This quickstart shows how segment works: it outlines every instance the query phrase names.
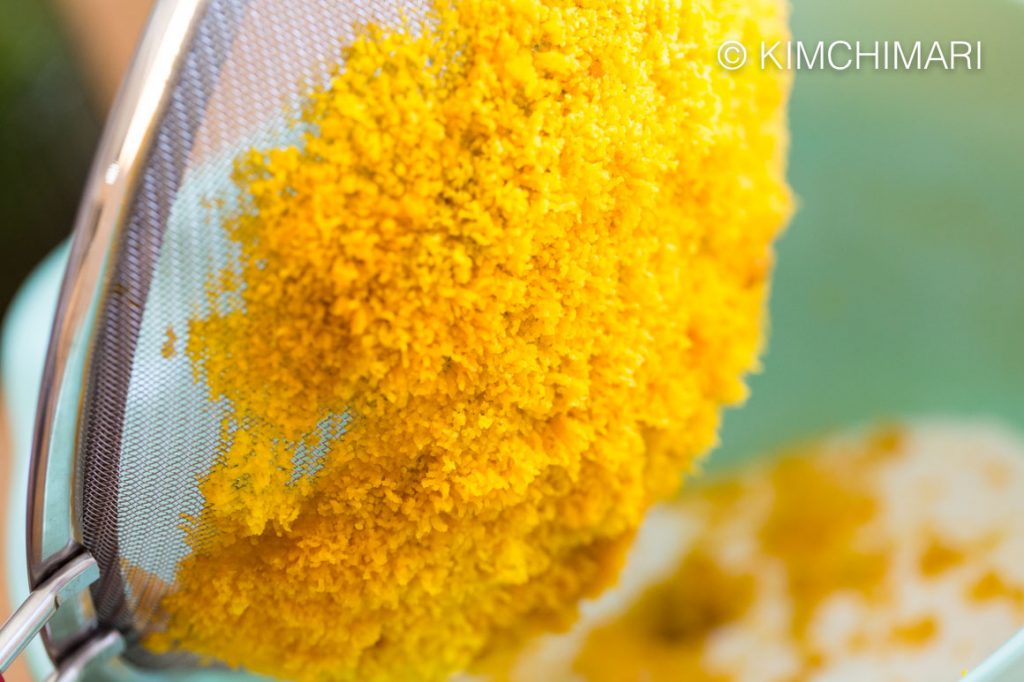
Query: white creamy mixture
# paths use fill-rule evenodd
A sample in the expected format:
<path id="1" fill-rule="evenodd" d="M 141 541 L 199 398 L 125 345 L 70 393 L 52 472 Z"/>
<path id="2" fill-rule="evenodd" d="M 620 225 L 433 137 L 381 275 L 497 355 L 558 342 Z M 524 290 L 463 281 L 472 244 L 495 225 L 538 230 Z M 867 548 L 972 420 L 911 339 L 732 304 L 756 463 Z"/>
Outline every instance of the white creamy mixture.
<path id="1" fill-rule="evenodd" d="M 606 680 L 752 682 L 833 682 L 955 680 L 993 651 L 1024 623 L 1024 440 L 993 425 L 929 422 L 857 432 L 827 439 L 713 482 L 691 484 L 681 501 L 654 511 L 640 533 L 618 588 L 583 606 L 581 619 L 569 633 L 535 640 L 512 665 L 510 680 Z M 688 572 L 686 560 L 699 552 L 713 568 L 712 575 Z M 704 590 L 678 585 L 689 578 L 690 583 L 708 581 Z"/>

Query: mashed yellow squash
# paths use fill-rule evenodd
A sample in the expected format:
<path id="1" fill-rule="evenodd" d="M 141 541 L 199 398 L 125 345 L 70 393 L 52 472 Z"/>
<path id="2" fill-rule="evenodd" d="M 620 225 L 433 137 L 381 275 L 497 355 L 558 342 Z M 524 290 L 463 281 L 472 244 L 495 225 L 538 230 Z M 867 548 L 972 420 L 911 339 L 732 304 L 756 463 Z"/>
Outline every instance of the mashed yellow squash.
<path id="1" fill-rule="evenodd" d="M 212 399 L 230 402 L 219 460 L 199 481 L 206 508 L 186 523 L 190 549 L 163 604 L 166 626 L 146 642 L 157 651 L 182 649 L 269 676 L 299 680 L 441 680 L 531 632 L 571 623 L 577 600 L 607 587 L 648 506 L 676 490 L 682 474 L 714 443 L 720 408 L 745 397 L 742 374 L 757 363 L 773 240 L 791 211 L 784 173 L 786 75 L 752 68 L 727 73 L 715 63 L 723 40 L 772 41 L 786 38 L 784 3 L 771 0 L 453 0 L 393 27 L 366 26 L 345 51 L 330 85 L 309 94 L 300 145 L 250 151 L 236 166 L 243 207 L 224 227 L 240 247 L 240 264 L 209 287 L 213 314 L 190 323 L 185 350 Z"/>

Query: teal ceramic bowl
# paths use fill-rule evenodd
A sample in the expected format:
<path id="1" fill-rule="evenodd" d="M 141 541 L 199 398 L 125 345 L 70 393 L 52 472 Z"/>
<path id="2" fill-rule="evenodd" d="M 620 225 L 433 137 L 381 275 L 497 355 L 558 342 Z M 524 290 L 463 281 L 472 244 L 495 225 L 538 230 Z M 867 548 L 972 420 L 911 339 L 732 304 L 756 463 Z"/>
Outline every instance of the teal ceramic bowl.
<path id="1" fill-rule="evenodd" d="M 772 334 L 762 373 L 752 379 L 753 398 L 743 409 L 728 414 L 720 448 L 707 464 L 711 470 L 740 466 L 751 457 L 790 442 L 881 419 L 924 416 L 977 417 L 1002 421 L 1024 433 L 1024 114 L 1024 3 L 999 0 L 969 3 L 952 0 L 796 0 L 793 21 L 796 38 L 812 43 L 821 40 L 981 41 L 984 51 L 981 71 L 875 72 L 799 72 L 792 103 L 791 181 L 799 198 L 799 213 L 781 245 L 772 303 Z M 11 307 L 3 335 L 3 383 L 14 429 L 20 477 L 10 497 L 10 540 L 4 556 L 14 598 L 24 597 L 24 484 L 40 370 L 65 253 L 57 253 L 41 266 Z M 969 675 L 970 682 L 1024 681 L 1024 632 Z M 115 663 L 94 676 L 98 679 L 179 679 L 182 675 L 139 674 Z M 46 659 L 36 647 L 29 653 L 34 673 L 46 673 Z M 225 673 L 190 674 L 190 679 L 223 678 Z"/>

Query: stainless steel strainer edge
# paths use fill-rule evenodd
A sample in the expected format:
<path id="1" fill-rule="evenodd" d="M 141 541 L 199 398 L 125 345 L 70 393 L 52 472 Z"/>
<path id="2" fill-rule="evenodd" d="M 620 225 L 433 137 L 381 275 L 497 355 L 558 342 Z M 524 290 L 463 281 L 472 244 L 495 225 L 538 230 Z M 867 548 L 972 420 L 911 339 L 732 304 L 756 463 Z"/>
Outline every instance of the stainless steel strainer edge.
<path id="1" fill-rule="evenodd" d="M 27 519 L 27 554 L 31 594 L 0 629 L 0 673 L 6 668 L 36 634 L 42 633 L 47 652 L 56 666 L 55 680 L 74 679 L 89 662 L 106 655 L 116 655 L 124 646 L 119 634 L 99 627 L 88 586 L 100 576 L 97 563 L 83 547 L 77 508 L 80 502 L 76 460 L 87 380 L 85 373 L 96 333 L 100 298 L 109 283 L 109 257 L 126 220 L 128 204 L 138 182 L 141 165 L 153 142 L 154 132 L 185 49 L 209 0 L 160 0 L 155 6 L 133 64 L 109 118 L 95 158 L 75 225 L 69 262 L 62 285 L 42 379 L 30 468 Z"/>

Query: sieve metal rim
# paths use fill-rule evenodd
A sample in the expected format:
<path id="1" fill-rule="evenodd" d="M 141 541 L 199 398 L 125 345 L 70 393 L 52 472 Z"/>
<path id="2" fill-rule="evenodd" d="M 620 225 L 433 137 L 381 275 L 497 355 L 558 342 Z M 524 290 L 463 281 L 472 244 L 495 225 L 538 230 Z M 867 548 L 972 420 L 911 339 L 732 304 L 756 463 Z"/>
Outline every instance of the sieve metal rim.
<path id="1" fill-rule="evenodd" d="M 59 297 L 42 379 L 30 464 L 27 518 L 27 554 L 30 586 L 35 589 L 83 554 L 78 479 L 81 426 L 90 360 L 101 306 L 97 305 L 110 282 L 112 246 L 118 243 L 147 152 L 151 147 L 174 79 L 188 43 L 210 0 L 157 0 L 131 68 L 105 127 L 75 223 L 69 260 Z M 56 664 L 90 645 L 90 637 L 109 638 L 109 633 L 97 632 L 98 625 L 88 589 L 64 602 L 42 632 L 48 655 Z"/>

